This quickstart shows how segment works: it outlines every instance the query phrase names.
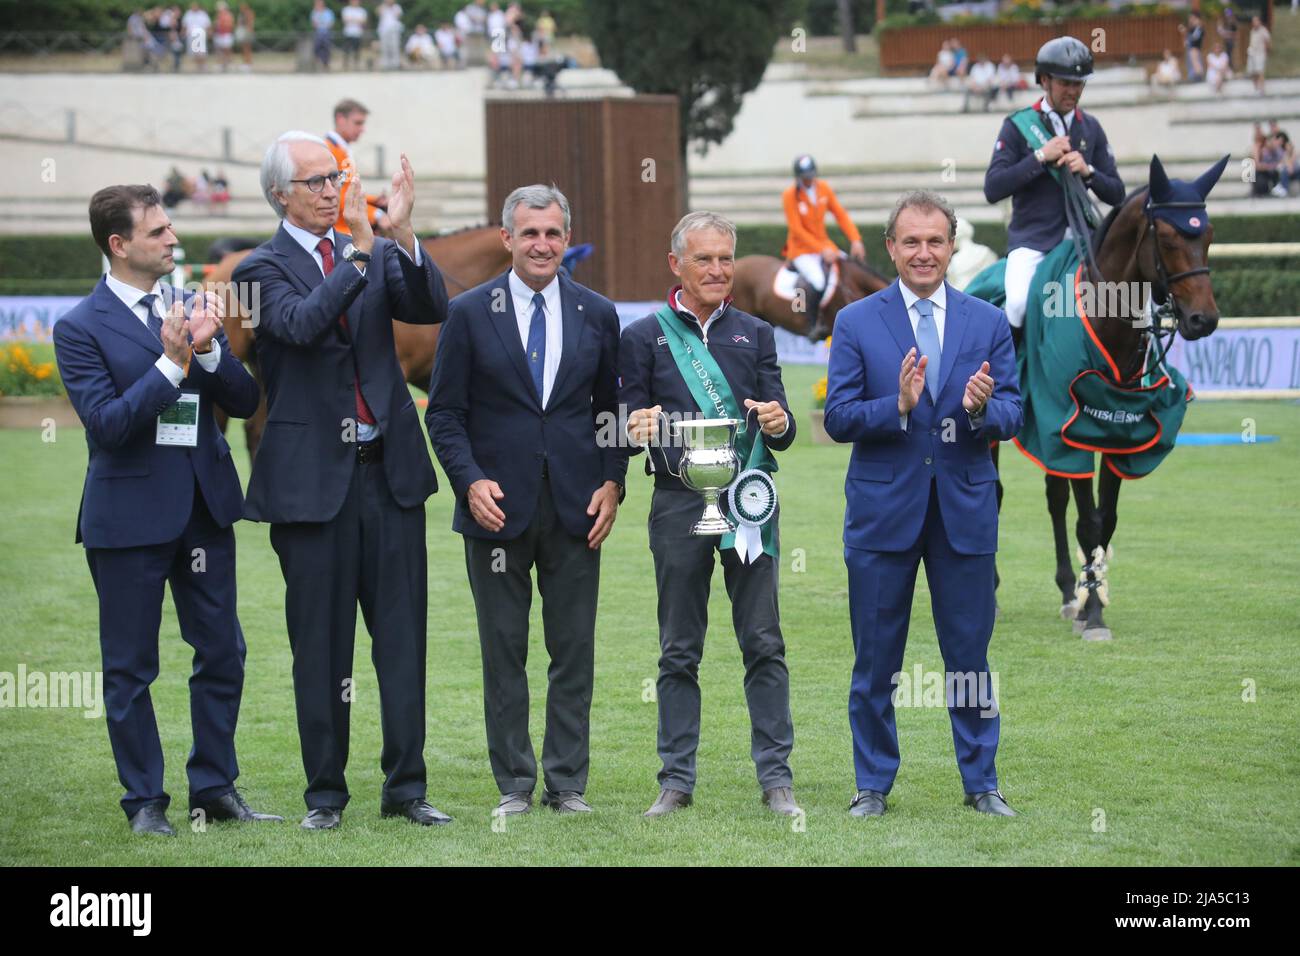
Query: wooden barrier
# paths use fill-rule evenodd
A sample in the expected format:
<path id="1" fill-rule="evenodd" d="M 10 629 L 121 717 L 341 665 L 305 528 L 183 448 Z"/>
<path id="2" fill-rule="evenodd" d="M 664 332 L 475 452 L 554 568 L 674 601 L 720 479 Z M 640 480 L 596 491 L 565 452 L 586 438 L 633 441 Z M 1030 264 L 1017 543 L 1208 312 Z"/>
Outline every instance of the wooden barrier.
<path id="1" fill-rule="evenodd" d="M 577 267 L 574 278 L 616 301 L 661 300 L 673 282 L 666 260 L 671 231 L 682 214 L 685 178 L 680 157 L 678 104 L 675 96 L 637 96 L 583 99 L 489 100 L 486 105 L 487 185 L 489 211 L 495 218 L 512 189 L 532 183 L 556 183 L 572 206 L 572 243 L 593 243 L 593 257 Z"/>
<path id="2" fill-rule="evenodd" d="M 1019 65 L 1032 64 L 1039 48 L 1053 38 L 1067 35 L 1076 37 L 1090 46 L 1098 63 L 1123 63 L 1134 57 L 1140 60 L 1158 60 L 1166 47 L 1181 57 L 1183 45 L 1178 29 L 1180 18 L 1173 13 L 1148 16 L 1121 16 L 1066 20 L 1058 23 L 996 23 L 967 25 L 939 24 L 896 28 L 882 31 L 879 42 L 881 67 L 885 72 L 900 73 L 928 72 L 933 66 L 942 42 L 955 36 L 960 39 L 972 62 L 979 53 L 984 52 L 995 62 L 1008 52 Z M 1103 39 L 1105 48 L 1097 49 Z"/>

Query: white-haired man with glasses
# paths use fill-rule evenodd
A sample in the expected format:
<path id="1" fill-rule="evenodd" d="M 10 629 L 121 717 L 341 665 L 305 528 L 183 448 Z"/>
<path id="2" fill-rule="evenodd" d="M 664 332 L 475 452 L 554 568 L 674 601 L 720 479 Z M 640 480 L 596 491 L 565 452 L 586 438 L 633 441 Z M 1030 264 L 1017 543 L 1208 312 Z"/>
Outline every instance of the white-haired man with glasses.
<path id="1" fill-rule="evenodd" d="M 360 181 L 353 181 L 342 210 L 352 236 L 335 233 L 341 179 L 336 161 L 322 138 L 292 131 L 273 142 L 262 163 L 260 185 L 282 223 L 274 236 L 243 260 L 233 276 L 254 323 L 258 359 L 267 391 L 268 421 L 250 478 L 245 517 L 271 523 L 270 538 L 282 568 L 300 739 L 307 778 L 305 829 L 335 829 L 349 797 L 345 779 L 355 626 L 358 602 L 372 639 L 383 731 L 381 812 L 427 826 L 451 820 L 427 803 L 425 760 L 426 563 L 424 502 L 437 486 L 416 410 L 397 360 L 391 321 L 437 324 L 446 316 L 447 296 L 440 272 L 422 253 L 412 231 L 413 171 L 405 154 L 393 178 L 388 214 L 393 240 L 372 234 Z"/>

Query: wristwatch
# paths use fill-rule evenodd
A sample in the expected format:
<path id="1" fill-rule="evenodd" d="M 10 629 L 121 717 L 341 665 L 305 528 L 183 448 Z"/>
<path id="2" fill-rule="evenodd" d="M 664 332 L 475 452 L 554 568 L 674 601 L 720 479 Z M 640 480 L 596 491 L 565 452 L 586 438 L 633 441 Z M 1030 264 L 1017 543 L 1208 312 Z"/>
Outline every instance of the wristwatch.
<path id="1" fill-rule="evenodd" d="M 362 252 L 355 247 L 352 243 L 348 243 L 344 248 L 342 256 L 345 261 L 352 262 L 369 263 L 373 257 L 368 253 Z"/>
<path id="2" fill-rule="evenodd" d="M 1047 161 L 1043 151 L 1040 147 L 1039 149 L 1035 149 L 1033 154 L 1036 160 L 1040 162 L 1040 164 L 1046 164 Z"/>
<path id="3" fill-rule="evenodd" d="M 1083 178 L 1087 179 L 1091 179 L 1095 174 L 1095 169 L 1092 164 L 1088 164 L 1087 171 L 1087 175 Z"/>

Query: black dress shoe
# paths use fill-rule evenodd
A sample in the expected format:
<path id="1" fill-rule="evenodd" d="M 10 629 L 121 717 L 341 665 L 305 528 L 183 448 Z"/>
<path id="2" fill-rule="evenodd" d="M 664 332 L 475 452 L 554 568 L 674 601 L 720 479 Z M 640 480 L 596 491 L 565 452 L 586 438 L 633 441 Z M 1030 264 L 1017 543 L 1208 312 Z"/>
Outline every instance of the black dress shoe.
<path id="1" fill-rule="evenodd" d="M 966 806 L 971 806 L 979 812 L 994 815 L 1009 817 L 1019 816 L 1007 803 L 999 790 L 993 790 L 979 793 L 967 794 L 964 801 Z"/>
<path id="2" fill-rule="evenodd" d="M 308 814 L 301 823 L 301 828 L 308 830 L 330 830 L 339 828 L 341 822 L 342 808 L 330 807 L 319 807 L 310 810 Z"/>
<path id="3" fill-rule="evenodd" d="M 176 836 L 166 817 L 164 803 L 149 803 L 140 808 L 129 820 L 133 833 L 172 837 Z"/>
<path id="4" fill-rule="evenodd" d="M 425 826 L 442 825 L 448 824 L 453 821 L 451 817 L 435 808 L 422 797 L 393 804 L 382 804 L 381 809 L 381 816 L 386 818 L 393 817 L 404 817 L 414 823 Z"/>
<path id="5" fill-rule="evenodd" d="M 886 811 L 886 801 L 885 794 L 871 790 L 859 790 L 850 805 L 849 811 L 851 816 L 858 817 L 882 816 Z"/>
<path id="6" fill-rule="evenodd" d="M 582 793 L 574 791 L 562 791 L 554 792 L 544 789 L 541 799 L 542 805 L 549 807 L 558 813 L 592 813 L 592 808 L 585 800 Z"/>
<path id="7" fill-rule="evenodd" d="M 284 817 L 257 812 L 251 809 L 237 789 L 232 791 L 219 797 L 203 801 L 197 801 L 191 798 L 190 805 L 190 814 L 192 820 L 196 811 L 202 811 L 207 821 L 272 822 L 283 822 Z"/>

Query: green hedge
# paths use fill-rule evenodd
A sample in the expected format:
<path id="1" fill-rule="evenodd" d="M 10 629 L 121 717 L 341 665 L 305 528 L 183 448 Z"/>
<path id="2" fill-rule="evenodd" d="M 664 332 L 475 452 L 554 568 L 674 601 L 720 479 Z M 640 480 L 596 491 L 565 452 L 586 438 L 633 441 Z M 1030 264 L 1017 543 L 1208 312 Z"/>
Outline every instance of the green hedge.
<path id="1" fill-rule="evenodd" d="M 84 295 L 93 285 L 101 269 L 101 255 L 88 236 L 0 236 L 0 261 L 6 264 L 5 276 L 0 276 L 0 295 Z M 1262 259 L 1224 259 L 1214 262 L 1214 283 L 1220 310 L 1226 315 L 1290 315 L 1300 313 L 1300 255 Z M 1269 242 L 1300 234 L 1300 214 L 1249 217 L 1215 217 L 1216 242 Z M 778 254 L 786 236 L 784 225 L 747 225 L 738 228 L 737 255 Z M 883 249 L 883 223 L 860 223 L 870 262 L 883 273 L 892 276 L 895 272 Z M 999 255 L 1006 254 L 1006 228 L 998 223 L 975 224 L 975 241 L 990 247 Z M 205 263 L 209 245 L 220 236 L 186 236 L 183 245 L 189 263 Z M 831 229 L 832 238 L 847 249 L 847 242 L 837 229 Z"/>

